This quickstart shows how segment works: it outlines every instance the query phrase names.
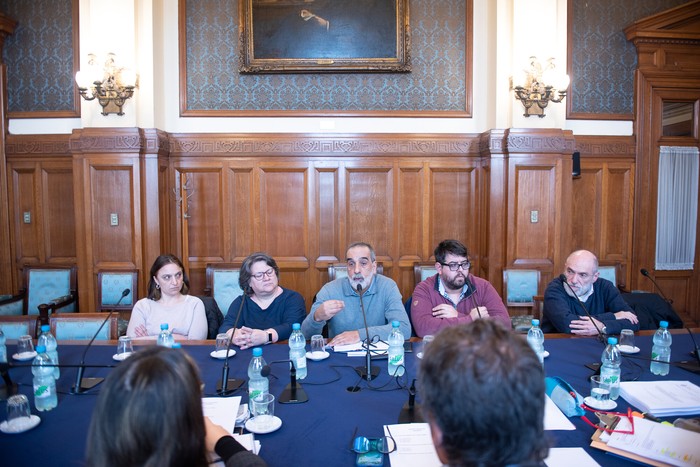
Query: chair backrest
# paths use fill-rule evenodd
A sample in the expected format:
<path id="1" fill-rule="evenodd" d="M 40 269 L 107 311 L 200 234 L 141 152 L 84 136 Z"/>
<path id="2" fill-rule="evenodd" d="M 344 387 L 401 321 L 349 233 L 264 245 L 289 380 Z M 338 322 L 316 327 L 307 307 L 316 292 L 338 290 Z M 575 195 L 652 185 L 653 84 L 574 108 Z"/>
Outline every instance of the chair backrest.
<path id="1" fill-rule="evenodd" d="M 34 339 L 36 336 L 36 323 L 37 319 L 36 315 L 22 315 L 20 316 L 0 316 L 0 328 L 5 336 L 6 339 L 11 340 L 15 340 L 19 338 L 19 336 L 30 334 Z"/>
<path id="2" fill-rule="evenodd" d="M 52 332 L 57 340 L 90 340 L 96 334 L 98 329 L 107 316 L 105 313 L 54 313 L 49 320 Z M 105 324 L 95 339 L 98 340 L 116 340 L 118 335 L 118 314 L 114 313 Z"/>
<path id="3" fill-rule="evenodd" d="M 621 283 L 621 266 L 620 262 L 600 262 L 598 270 L 600 278 L 606 279 L 613 283 L 617 287 L 624 287 L 624 284 Z"/>
<path id="4" fill-rule="evenodd" d="M 544 299 L 543 295 L 537 295 L 533 297 L 533 306 L 532 313 L 535 318 L 540 320 L 540 322 L 542 321 L 543 313 Z"/>
<path id="5" fill-rule="evenodd" d="M 438 273 L 435 267 L 436 262 L 414 262 L 414 286 L 418 285 L 421 282 L 429 277 L 433 276 Z"/>
<path id="6" fill-rule="evenodd" d="M 503 269 L 503 280 L 505 293 L 506 305 L 515 307 L 522 306 L 532 307 L 534 304 L 533 297 L 538 294 L 540 277 L 540 270 L 513 269 Z"/>
<path id="7" fill-rule="evenodd" d="M 209 263 L 206 267 L 206 286 L 204 290 L 205 294 L 212 297 L 216 300 L 218 306 L 221 312 L 225 317 L 231 304 L 238 296 L 244 294 L 239 284 L 240 268 L 243 263 L 237 262 L 233 263 Z"/>
<path id="8" fill-rule="evenodd" d="M 25 265 L 23 269 L 26 291 L 25 310 L 25 314 L 34 315 L 39 314 L 38 305 L 49 303 L 53 300 L 72 295 L 77 297 L 77 269 L 75 266 L 51 265 Z M 63 312 L 76 312 L 75 303 L 72 303 L 60 310 Z"/>
<path id="9" fill-rule="evenodd" d="M 100 270 L 97 275 L 97 301 L 96 312 L 116 310 L 119 311 L 129 311 L 133 308 L 137 294 L 138 282 L 138 271 L 134 270 L 109 271 L 107 270 Z M 122 298 L 122 292 L 128 289 L 129 293 Z"/>
<path id="10" fill-rule="evenodd" d="M 339 278 L 348 276 L 347 271 L 347 263 L 333 263 L 328 265 L 328 272 L 329 282 Z M 377 274 L 383 275 L 383 265 L 381 262 L 377 262 Z"/>

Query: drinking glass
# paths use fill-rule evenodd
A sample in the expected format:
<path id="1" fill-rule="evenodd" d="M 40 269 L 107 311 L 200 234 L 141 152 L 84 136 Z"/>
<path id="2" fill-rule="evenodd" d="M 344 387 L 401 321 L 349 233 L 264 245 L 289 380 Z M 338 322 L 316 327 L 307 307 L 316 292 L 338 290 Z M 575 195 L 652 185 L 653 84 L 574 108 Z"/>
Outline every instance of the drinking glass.
<path id="1" fill-rule="evenodd" d="M 31 414 L 28 398 L 22 394 L 18 394 L 12 396 L 7 399 L 7 423 L 8 431 L 15 432 L 20 432 L 26 430 L 32 422 L 30 418 Z"/>
<path id="2" fill-rule="evenodd" d="M 23 335 L 19 337 L 17 345 L 17 352 L 20 357 L 26 357 L 30 353 L 34 351 L 33 341 L 31 335 Z"/>
<path id="3" fill-rule="evenodd" d="M 272 427 L 274 419 L 274 405 L 275 397 L 271 394 L 266 393 L 256 396 L 253 400 L 253 422 L 258 430 L 263 431 Z"/>
<path id="4" fill-rule="evenodd" d="M 604 406 L 609 403 L 610 397 L 610 384 L 601 379 L 601 375 L 595 375 L 590 378 L 591 386 L 591 396 L 595 401 L 598 405 Z"/>
<path id="5" fill-rule="evenodd" d="M 217 353 L 221 352 L 222 355 L 225 356 L 226 350 L 229 346 L 229 337 L 227 333 L 221 333 L 216 335 L 216 349 L 215 349 Z"/>
<path id="6" fill-rule="evenodd" d="M 320 358 L 320 357 L 325 351 L 325 341 L 322 335 L 318 334 L 311 337 L 311 351 L 312 357 Z"/>
<path id="7" fill-rule="evenodd" d="M 631 352 L 635 350 L 635 340 L 634 331 L 629 329 L 623 329 L 620 333 L 620 340 L 619 342 L 620 350 L 624 352 Z"/>
<path id="8" fill-rule="evenodd" d="M 432 335 L 425 335 L 422 341 L 419 346 L 419 349 L 416 355 L 419 360 L 423 358 L 424 351 L 428 344 L 434 340 L 434 336 Z"/>
<path id="9" fill-rule="evenodd" d="M 117 351 L 117 356 L 122 359 L 127 358 L 133 353 L 133 346 L 131 337 L 127 336 L 120 336 L 118 340 Z"/>

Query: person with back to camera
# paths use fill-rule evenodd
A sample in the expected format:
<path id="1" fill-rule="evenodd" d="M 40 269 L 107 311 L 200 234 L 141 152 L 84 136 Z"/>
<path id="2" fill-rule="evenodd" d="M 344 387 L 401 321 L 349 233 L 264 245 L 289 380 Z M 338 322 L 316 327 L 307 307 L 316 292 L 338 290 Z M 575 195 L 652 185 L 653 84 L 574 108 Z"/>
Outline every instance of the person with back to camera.
<path id="1" fill-rule="evenodd" d="M 469 254 L 466 246 L 456 240 L 442 240 L 434 250 L 437 274 L 424 280 L 416 286 L 411 299 L 411 320 L 417 336 L 431 335 L 446 327 L 467 323 L 484 318 L 492 318 L 510 327 L 510 317 L 501 297 L 488 281 L 470 274 Z"/>
<path id="2" fill-rule="evenodd" d="M 245 259 L 240 269 L 239 284 L 244 293 L 233 301 L 219 330 L 220 334 L 225 332 L 230 336 L 234 332 L 232 343 L 244 349 L 288 339 L 292 331 L 292 325 L 303 321 L 306 315 L 306 309 L 304 299 L 298 292 L 279 286 L 279 268 L 273 257 L 261 252 L 251 254 Z M 242 300 L 245 300 L 240 316 L 237 329 L 233 330 Z"/>
<path id="3" fill-rule="evenodd" d="M 566 260 L 564 273 L 568 286 L 557 278 L 550 282 L 545 291 L 544 300 L 542 330 L 546 332 L 556 332 L 590 336 L 598 334 L 619 334 L 622 329 L 631 329 L 635 331 L 639 329 L 639 321 L 632 309 L 625 301 L 616 286 L 609 281 L 599 277 L 597 257 L 591 252 L 586 250 L 576 250 Z M 590 313 L 591 319 L 586 315 L 583 306 Z"/>
<path id="4" fill-rule="evenodd" d="M 301 326 L 302 333 L 308 338 L 315 334 L 321 334 L 324 325 L 328 322 L 329 346 L 352 344 L 366 340 L 366 333 L 360 299 L 357 287 L 361 286 L 370 340 L 376 336 L 386 342 L 392 329 L 392 321 L 399 321 L 401 333 L 406 337 L 410 336 L 410 324 L 401 299 L 401 295 L 397 285 L 391 278 L 377 274 L 376 255 L 372 246 L 364 242 L 354 242 L 346 250 L 347 277 L 341 277 L 325 284 L 317 294 L 316 300 Z"/>
<path id="5" fill-rule="evenodd" d="M 448 327 L 439 332 L 426 348 L 418 370 L 418 393 L 422 400 L 422 414 L 430 426 L 432 439 L 440 461 L 449 466 L 496 466 L 525 467 L 544 466 L 543 460 L 548 454 L 548 443 L 544 433 L 545 386 L 543 367 L 525 339 L 493 320 L 477 320 L 472 323 Z"/>
<path id="6" fill-rule="evenodd" d="M 207 338 L 208 326 L 203 302 L 198 298 L 188 294 L 189 288 L 189 279 L 179 258 L 171 254 L 159 255 L 151 266 L 148 288 L 148 296 L 138 301 L 133 307 L 130 320 L 127 329 L 127 336 L 134 338 L 156 338 L 161 331 L 160 325 L 167 322 L 169 330 L 176 340 L 201 340 Z"/>
<path id="7" fill-rule="evenodd" d="M 139 351 L 118 366 L 107 378 L 96 403 L 91 422 L 87 441 L 86 464 L 90 467 L 159 466 L 205 467 L 209 464 L 207 451 L 212 451 L 219 455 L 227 467 L 261 467 L 267 465 L 262 459 L 244 448 L 224 429 L 203 416 L 202 408 L 200 378 L 196 365 L 188 355 L 181 350 L 153 346 Z"/>

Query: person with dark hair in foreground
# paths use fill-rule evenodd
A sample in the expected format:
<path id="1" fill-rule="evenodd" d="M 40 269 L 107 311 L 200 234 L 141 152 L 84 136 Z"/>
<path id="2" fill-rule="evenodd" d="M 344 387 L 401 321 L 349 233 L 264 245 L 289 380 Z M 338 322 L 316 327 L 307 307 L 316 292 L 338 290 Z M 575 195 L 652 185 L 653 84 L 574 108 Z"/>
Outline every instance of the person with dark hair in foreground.
<path id="1" fill-rule="evenodd" d="M 523 336 L 519 336 L 493 320 L 478 320 L 471 323 L 446 328 L 435 336 L 435 340 L 426 347 L 419 369 L 419 389 L 422 400 L 422 413 L 430 425 L 433 442 L 441 462 L 451 466 L 540 466 L 548 451 L 544 430 L 545 385 L 543 367 Z"/>
<path id="2" fill-rule="evenodd" d="M 195 364 L 183 350 L 154 346 L 137 352 L 117 367 L 107 378 L 98 398 L 91 422 L 87 443 L 86 464 L 91 467 L 160 466 L 204 467 L 208 465 L 207 450 L 216 452 L 222 459 L 226 466 L 255 467 L 267 465 L 262 459 L 244 448 L 224 429 L 203 416 L 199 373 Z"/>

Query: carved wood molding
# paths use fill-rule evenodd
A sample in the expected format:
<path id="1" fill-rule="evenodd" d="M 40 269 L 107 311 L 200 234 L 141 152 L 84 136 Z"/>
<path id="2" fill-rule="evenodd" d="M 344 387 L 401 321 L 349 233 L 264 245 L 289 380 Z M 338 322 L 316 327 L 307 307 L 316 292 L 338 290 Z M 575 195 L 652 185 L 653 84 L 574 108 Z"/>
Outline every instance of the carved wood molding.
<path id="1" fill-rule="evenodd" d="M 582 157 L 604 157 L 608 159 L 617 157 L 628 159 L 634 159 L 636 148 L 635 140 L 633 136 L 576 136 L 576 149 L 580 152 Z"/>
<path id="2" fill-rule="evenodd" d="M 206 156 L 218 154 L 223 155 L 307 156 L 364 156 L 379 155 L 424 156 L 479 155 L 479 135 L 390 135 L 386 134 L 351 136 L 290 135 L 272 134 L 241 135 L 223 134 L 174 134 L 170 136 L 170 155 Z"/>
<path id="3" fill-rule="evenodd" d="M 65 134 L 51 134 L 49 135 L 7 135 L 5 145 L 6 154 L 8 158 L 20 156 L 24 157 L 65 156 L 70 156 L 69 135 Z"/>
<path id="4" fill-rule="evenodd" d="M 152 129 L 124 128 L 88 128 L 81 130 L 75 130 L 70 138 L 70 150 L 74 153 L 84 153 L 93 152 L 106 153 L 158 153 L 167 154 L 170 145 L 167 133 L 160 130 Z"/>

